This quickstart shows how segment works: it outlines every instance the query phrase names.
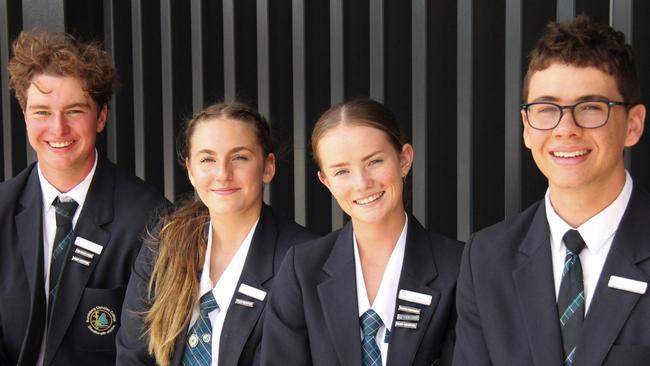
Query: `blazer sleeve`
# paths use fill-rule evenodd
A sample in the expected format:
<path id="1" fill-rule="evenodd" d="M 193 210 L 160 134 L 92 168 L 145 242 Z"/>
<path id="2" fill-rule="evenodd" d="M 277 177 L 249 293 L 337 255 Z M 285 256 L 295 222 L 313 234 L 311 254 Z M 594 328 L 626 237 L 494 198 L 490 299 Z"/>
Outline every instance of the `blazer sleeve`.
<path id="1" fill-rule="evenodd" d="M 295 271 L 295 248 L 291 247 L 287 253 L 283 261 L 278 274 L 274 281 L 265 312 L 265 317 L 262 341 L 261 358 L 261 364 L 266 366 L 273 365 L 312 365 L 309 349 L 309 343 L 302 298 L 302 292 Z"/>
<path id="2" fill-rule="evenodd" d="M 117 365 L 123 365 L 127 366 L 136 365 L 155 365 L 155 361 L 148 353 L 148 337 L 144 336 L 144 329 L 143 314 L 151 307 L 146 300 L 149 279 L 153 268 L 153 249 L 148 244 L 142 246 L 134 265 L 127 288 L 121 315 L 121 325 L 116 336 Z"/>
<path id="3" fill-rule="evenodd" d="M 0 365 L 4 365 L 9 363 L 9 362 L 6 355 L 5 354 L 3 337 L 3 326 L 2 317 L 0 313 Z"/>
<path id="4" fill-rule="evenodd" d="M 472 243 L 475 237 L 471 237 L 464 249 L 461 262 L 460 272 L 457 284 L 457 295 L 456 302 L 458 315 L 456 327 L 456 339 L 454 351 L 453 362 L 453 366 L 472 366 L 491 365 L 487 348 L 483 332 L 474 289 L 474 282 L 472 270 Z"/>

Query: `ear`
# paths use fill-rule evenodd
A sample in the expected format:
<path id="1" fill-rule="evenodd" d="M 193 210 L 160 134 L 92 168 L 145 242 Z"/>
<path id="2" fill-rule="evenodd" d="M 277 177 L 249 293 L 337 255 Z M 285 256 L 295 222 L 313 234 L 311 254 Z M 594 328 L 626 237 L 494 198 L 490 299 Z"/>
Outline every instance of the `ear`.
<path id="1" fill-rule="evenodd" d="M 96 132 L 98 133 L 102 132 L 105 127 L 107 118 L 108 106 L 108 104 L 104 104 L 101 108 L 98 115 Z"/>
<path id="2" fill-rule="evenodd" d="M 525 146 L 529 149 L 531 148 L 530 141 L 530 127 L 527 120 L 527 118 L 526 111 L 522 110 L 520 111 L 523 130 L 523 138 Z"/>
<path id="3" fill-rule="evenodd" d="M 194 181 L 193 173 L 192 170 L 189 158 L 185 158 L 185 166 L 187 171 L 188 177 L 193 187 L 195 186 Z"/>
<path id="4" fill-rule="evenodd" d="M 414 156 L 414 150 L 411 144 L 407 144 L 402 145 L 402 150 L 399 155 L 400 169 L 402 177 L 406 177 L 410 170 L 413 162 Z"/>
<path id="5" fill-rule="evenodd" d="M 269 153 L 265 159 L 264 162 L 264 170 L 263 177 L 262 179 L 265 184 L 267 184 L 271 182 L 275 174 L 276 169 L 275 164 L 275 156 L 273 153 Z"/>
<path id="6" fill-rule="evenodd" d="M 644 124 L 646 112 L 645 106 L 641 104 L 638 104 L 629 109 L 627 116 L 627 128 L 625 142 L 625 146 L 628 147 L 634 146 L 640 139 L 642 135 L 644 128 Z"/>
<path id="7" fill-rule="evenodd" d="M 319 179 L 320 182 L 324 185 L 331 191 L 329 183 L 324 173 L 323 173 L 319 170 L 317 173 L 317 175 Z"/>

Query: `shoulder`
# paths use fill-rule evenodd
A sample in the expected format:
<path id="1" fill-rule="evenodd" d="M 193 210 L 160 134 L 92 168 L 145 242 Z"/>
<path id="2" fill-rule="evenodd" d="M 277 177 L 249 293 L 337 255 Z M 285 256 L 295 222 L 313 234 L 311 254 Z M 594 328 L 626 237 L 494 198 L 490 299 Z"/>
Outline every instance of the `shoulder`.
<path id="1" fill-rule="evenodd" d="M 36 163 L 32 163 L 18 174 L 14 177 L 0 183 L 0 211 L 3 217 L 8 210 L 12 210 L 24 190 L 32 170 L 36 167 Z"/>
<path id="2" fill-rule="evenodd" d="M 540 200 L 521 212 L 493 225 L 487 227 L 473 234 L 468 241 L 465 249 L 469 260 L 473 262 L 475 261 L 490 266 L 493 262 L 508 261 L 513 261 L 516 257 L 514 254 L 519 252 L 520 247 L 526 238 L 530 235 L 540 236 L 546 224 L 544 212 L 544 201 Z"/>
<path id="3" fill-rule="evenodd" d="M 107 159 L 101 162 L 104 166 L 97 170 L 97 178 L 103 180 L 112 177 L 114 181 L 113 200 L 118 209 L 122 208 L 137 212 L 150 212 L 155 208 L 160 208 L 168 205 L 169 203 L 162 194 L 156 188 L 140 179 L 139 177 L 125 172 Z"/>
<path id="4" fill-rule="evenodd" d="M 323 264 L 328 258 L 342 230 L 340 229 L 321 237 L 316 238 L 295 246 L 294 249 L 294 255 L 296 263 L 305 268 L 322 268 Z"/>

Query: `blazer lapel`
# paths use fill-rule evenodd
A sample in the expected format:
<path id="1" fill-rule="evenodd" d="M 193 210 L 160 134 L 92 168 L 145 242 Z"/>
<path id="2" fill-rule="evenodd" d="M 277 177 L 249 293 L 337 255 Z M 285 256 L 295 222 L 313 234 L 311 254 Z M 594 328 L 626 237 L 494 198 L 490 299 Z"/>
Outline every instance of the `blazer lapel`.
<path id="1" fill-rule="evenodd" d="M 545 204 L 540 204 L 529 230 L 520 247 L 521 265 L 512 273 L 518 298 L 517 298 L 527 331 L 533 363 L 537 365 L 562 365 L 562 356 L 561 335 L 556 301 L 548 224 L 545 215 Z M 505 303 L 509 299 L 503 299 Z"/>
<path id="2" fill-rule="evenodd" d="M 255 327 L 264 309 L 268 295 L 261 300 L 243 294 L 238 292 L 240 285 L 245 284 L 258 289 L 263 289 L 268 292 L 271 286 L 265 286 L 268 280 L 273 277 L 273 266 L 275 251 L 277 231 L 273 218 L 268 207 L 263 206 L 261 216 L 255 231 L 242 273 L 228 310 L 221 334 L 219 349 L 219 365 L 236 365 L 244 347 Z M 234 303 L 236 299 L 240 299 L 253 302 L 254 306 L 252 308 Z"/>
<path id="3" fill-rule="evenodd" d="M 74 251 L 74 243 L 69 248 L 63 268 L 57 295 L 53 304 L 53 309 L 48 333 L 44 364 L 50 364 L 63 338 L 72 319 L 89 278 L 105 250 L 110 238 L 110 234 L 100 227 L 113 220 L 114 172 L 107 169 L 102 160 L 100 159 L 83 207 L 75 228 L 75 236 L 83 238 L 102 246 L 104 250 L 101 254 L 96 254 L 88 266 L 71 261 Z"/>
<path id="4" fill-rule="evenodd" d="M 403 328 L 394 326 L 394 321 L 391 328 L 390 341 L 387 358 L 387 365 L 408 365 L 412 364 L 423 337 L 440 299 L 440 293 L 428 286 L 438 275 L 433 253 L 429 244 L 428 234 L 413 217 L 409 217 L 408 227 L 405 250 L 398 290 L 407 290 L 429 295 L 432 297 L 430 306 L 408 302 L 396 298 L 396 309 L 400 304 L 421 309 L 420 318 L 416 329 Z"/>
<path id="5" fill-rule="evenodd" d="M 635 265 L 650 258 L 650 229 L 646 221 L 650 214 L 650 200 L 647 194 L 635 188 L 625 214 L 618 228 L 613 242 L 599 279 L 598 284 L 585 319 L 582 336 L 576 350 L 575 364 L 602 364 L 610 349 L 642 294 L 615 289 L 608 286 L 609 279 L 612 275 L 645 282 L 650 282 L 650 277 Z"/>
<path id="6" fill-rule="evenodd" d="M 27 329 L 21 349 L 21 359 L 19 363 L 29 364 L 36 362 L 36 358 L 40 349 L 46 321 L 45 283 L 44 278 L 44 263 L 42 229 L 42 197 L 36 168 L 33 168 L 25 185 L 25 189 L 19 200 L 20 204 L 23 208 L 15 217 L 16 228 L 18 236 L 18 245 L 21 250 L 24 264 L 26 271 L 31 301 L 31 306 Z"/>
<path id="7" fill-rule="evenodd" d="M 327 260 L 322 268 L 330 277 L 318 285 L 317 289 L 326 325 L 340 364 L 345 365 L 355 365 L 361 362 L 361 336 L 359 323 L 358 310 L 352 231 L 352 226 L 349 222 L 340 232 Z"/>

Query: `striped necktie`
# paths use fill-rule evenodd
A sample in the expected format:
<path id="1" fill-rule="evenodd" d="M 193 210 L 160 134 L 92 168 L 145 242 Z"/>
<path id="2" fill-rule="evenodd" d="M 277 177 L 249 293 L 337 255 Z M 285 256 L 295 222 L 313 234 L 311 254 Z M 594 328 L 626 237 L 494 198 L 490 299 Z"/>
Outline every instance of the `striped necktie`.
<path id="1" fill-rule="evenodd" d="M 187 338 L 182 360 L 183 366 L 207 366 L 211 365 L 212 359 L 212 326 L 209 317 L 209 313 L 220 308 L 211 290 L 200 298 L 200 312 L 199 316 L 187 335 Z"/>
<path id="2" fill-rule="evenodd" d="M 78 204 L 74 200 L 66 201 L 61 201 L 58 197 L 53 201 L 53 206 L 55 210 L 56 228 L 51 259 L 49 277 L 49 300 L 50 308 L 54 301 L 56 294 L 63 265 L 65 261 L 67 250 L 74 238 L 74 233 L 72 225 L 72 220 L 75 214 Z"/>
<path id="3" fill-rule="evenodd" d="M 370 309 L 360 316 L 361 329 L 363 334 L 362 347 L 362 366 L 382 366 L 381 353 L 375 338 L 379 329 L 383 324 L 382 320 L 374 310 Z"/>
<path id="4" fill-rule="evenodd" d="M 579 255 L 586 245 L 578 231 L 574 230 L 569 230 L 564 235 L 563 240 L 567 248 L 561 284 L 558 299 L 558 308 L 560 319 L 564 358 L 564 365 L 569 366 L 573 365 L 576 347 L 580 338 L 585 312 L 585 303 L 582 270 Z"/>

